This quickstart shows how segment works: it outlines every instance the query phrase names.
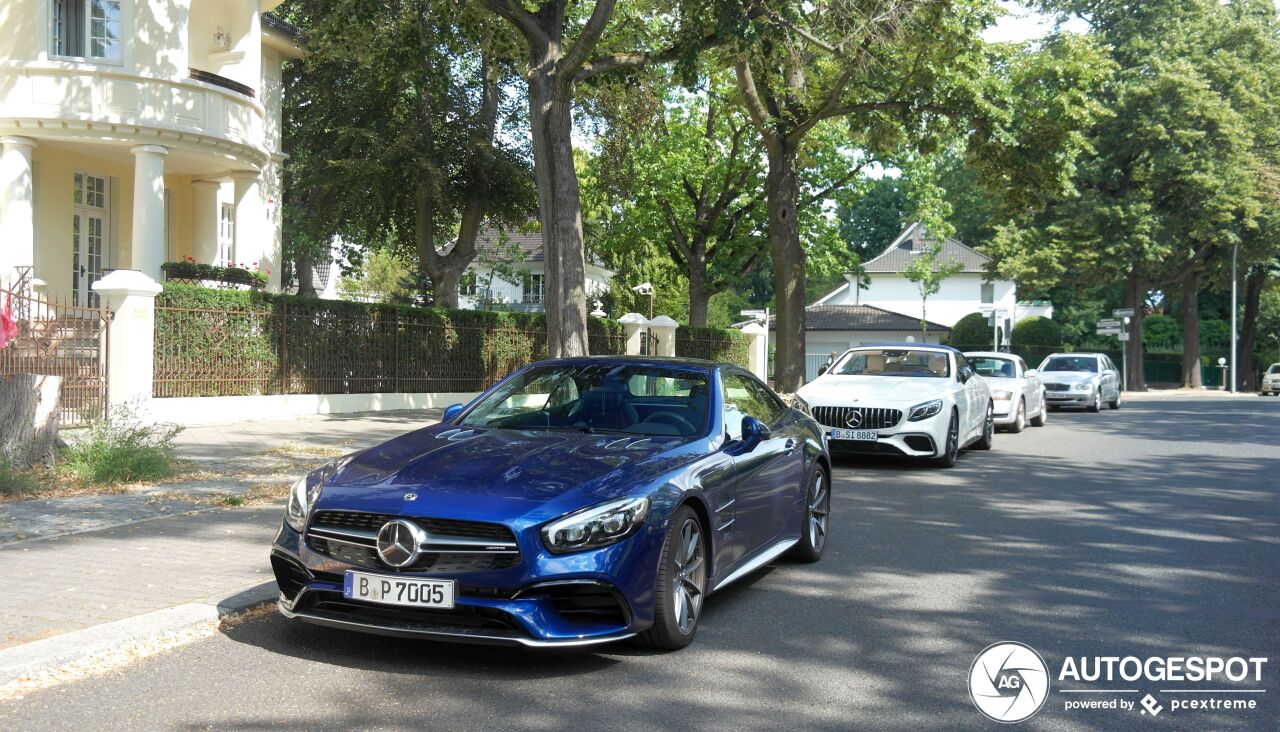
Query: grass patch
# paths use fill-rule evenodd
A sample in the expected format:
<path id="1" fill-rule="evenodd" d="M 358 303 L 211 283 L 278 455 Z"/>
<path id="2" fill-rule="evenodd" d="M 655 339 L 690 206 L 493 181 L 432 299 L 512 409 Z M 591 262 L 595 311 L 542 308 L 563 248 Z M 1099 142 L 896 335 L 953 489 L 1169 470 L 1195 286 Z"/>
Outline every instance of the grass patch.
<path id="1" fill-rule="evenodd" d="M 38 492 L 39 484 L 32 481 L 28 471 L 15 469 L 7 460 L 0 460 L 0 498 L 14 498 L 27 496 Z"/>
<path id="2" fill-rule="evenodd" d="M 176 463 L 172 441 L 183 430 L 179 425 L 150 423 L 140 417 L 135 405 L 125 404 L 114 408 L 107 419 L 92 423 L 82 440 L 62 451 L 60 470 L 76 477 L 84 483 L 102 486 L 145 481 L 154 481 L 168 476 L 174 472 Z"/>

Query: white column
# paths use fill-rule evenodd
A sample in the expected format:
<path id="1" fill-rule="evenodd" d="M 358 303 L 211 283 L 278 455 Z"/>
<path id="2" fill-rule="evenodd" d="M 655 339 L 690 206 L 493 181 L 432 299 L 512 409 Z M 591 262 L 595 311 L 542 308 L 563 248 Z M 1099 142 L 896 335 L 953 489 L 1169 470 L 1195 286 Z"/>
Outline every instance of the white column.
<path id="1" fill-rule="evenodd" d="M 115 270 L 94 283 L 92 289 L 100 295 L 103 306 L 111 310 L 114 315 L 109 324 L 107 333 L 109 358 L 107 375 L 109 403 L 113 406 L 136 400 L 146 403 L 153 395 L 154 347 L 154 298 L 163 289 L 153 279 L 140 272 L 128 270 Z"/>
<path id="2" fill-rule="evenodd" d="M 32 152 L 36 145 L 35 140 L 26 137 L 4 136 L 0 138 L 0 157 L 0 285 L 6 285 L 14 276 L 13 267 L 34 265 L 34 218 L 32 172 Z"/>
<path id="3" fill-rule="evenodd" d="M 131 268 L 143 273 L 153 280 L 159 280 L 165 251 L 164 232 L 164 157 L 168 152 L 165 147 L 157 145 L 138 145 L 130 149 L 135 156 L 131 259 Z"/>
<path id="4" fill-rule="evenodd" d="M 666 356 L 676 356 L 676 333 L 679 323 L 668 316 L 661 315 L 654 318 L 649 324 L 650 332 L 657 340 L 656 353 L 651 355 Z"/>
<path id="5" fill-rule="evenodd" d="M 761 323 L 752 323 L 742 328 L 742 333 L 748 337 L 748 369 L 754 374 L 767 383 L 768 379 L 767 370 L 767 330 Z"/>
<path id="6" fill-rule="evenodd" d="M 648 323 L 648 319 L 638 313 L 627 313 L 618 320 L 623 325 L 626 342 L 625 353 L 629 355 L 637 355 L 641 353 L 641 338 Z"/>
<path id="7" fill-rule="evenodd" d="M 263 255 L 268 242 L 273 239 L 273 234 L 267 226 L 265 207 L 262 198 L 260 173 L 253 171 L 239 171 L 232 174 L 235 186 L 235 239 L 234 258 L 236 264 L 241 264 L 252 270 L 255 262 L 264 270 L 268 268 L 263 262 Z M 273 269 L 272 276 L 278 275 Z"/>
<path id="8" fill-rule="evenodd" d="M 219 216 L 219 208 L 217 195 L 221 184 L 216 181 L 195 180 L 191 184 L 193 193 L 192 208 L 192 233 L 193 255 L 197 262 L 208 264 L 213 263 L 217 255 Z"/>

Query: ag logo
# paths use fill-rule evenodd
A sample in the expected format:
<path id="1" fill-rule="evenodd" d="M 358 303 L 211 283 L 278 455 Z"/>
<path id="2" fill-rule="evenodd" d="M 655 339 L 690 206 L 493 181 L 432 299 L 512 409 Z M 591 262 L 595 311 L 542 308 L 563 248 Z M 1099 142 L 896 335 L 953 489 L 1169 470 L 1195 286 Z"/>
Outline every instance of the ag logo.
<path id="1" fill-rule="evenodd" d="M 970 669 L 968 685 L 971 698 L 978 710 L 989 719 L 1004 723 L 1015 723 L 1028 719 L 1039 711 L 1046 701 L 1049 688 L 1048 668 L 1041 656 L 1033 648 L 1017 642 L 1000 642 L 987 647 L 977 656 Z"/>

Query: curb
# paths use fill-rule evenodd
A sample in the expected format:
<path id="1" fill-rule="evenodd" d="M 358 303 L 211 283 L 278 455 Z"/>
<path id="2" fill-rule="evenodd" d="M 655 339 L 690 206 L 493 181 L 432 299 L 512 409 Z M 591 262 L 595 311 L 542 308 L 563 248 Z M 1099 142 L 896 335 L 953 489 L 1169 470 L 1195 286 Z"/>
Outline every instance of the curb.
<path id="1" fill-rule="evenodd" d="M 209 598 L 75 631 L 6 649 L 0 651 L 0 687 L 70 664 L 110 653 L 132 645 L 157 640 L 162 637 L 183 633 L 203 626 L 216 625 L 225 617 L 275 601 L 278 591 L 273 580 L 244 589 L 230 596 Z"/>

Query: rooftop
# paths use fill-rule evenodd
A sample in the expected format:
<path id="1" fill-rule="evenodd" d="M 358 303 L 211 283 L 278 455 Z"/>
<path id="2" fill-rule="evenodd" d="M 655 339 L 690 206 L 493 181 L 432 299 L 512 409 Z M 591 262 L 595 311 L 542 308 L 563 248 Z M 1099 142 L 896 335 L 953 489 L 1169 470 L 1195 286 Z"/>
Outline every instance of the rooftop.
<path id="1" fill-rule="evenodd" d="M 871 305 L 812 305 L 807 307 L 805 313 L 806 331 L 914 331 L 920 328 L 920 319 Z M 950 332 L 949 327 L 937 323 L 927 322 L 929 330 L 937 332 Z M 775 329 L 774 317 L 770 316 L 769 326 L 771 330 Z"/>
<path id="2" fill-rule="evenodd" d="M 939 258 L 939 262 L 958 262 L 962 267 L 962 272 L 971 273 L 984 273 L 990 261 L 989 257 L 953 238 L 949 238 L 940 242 L 927 236 L 924 226 L 919 222 L 913 222 L 907 226 L 881 254 L 864 264 L 864 270 L 869 273 L 901 273 L 915 257 L 935 246 L 940 246 L 941 250 Z"/>

